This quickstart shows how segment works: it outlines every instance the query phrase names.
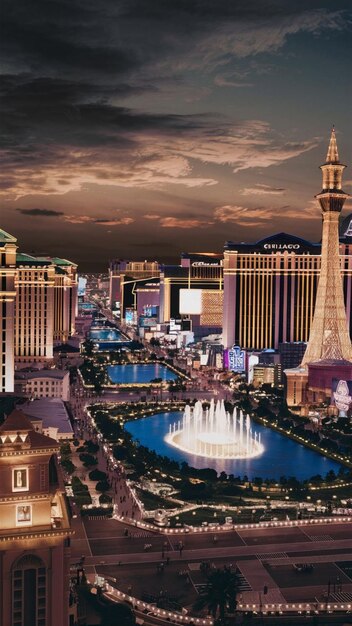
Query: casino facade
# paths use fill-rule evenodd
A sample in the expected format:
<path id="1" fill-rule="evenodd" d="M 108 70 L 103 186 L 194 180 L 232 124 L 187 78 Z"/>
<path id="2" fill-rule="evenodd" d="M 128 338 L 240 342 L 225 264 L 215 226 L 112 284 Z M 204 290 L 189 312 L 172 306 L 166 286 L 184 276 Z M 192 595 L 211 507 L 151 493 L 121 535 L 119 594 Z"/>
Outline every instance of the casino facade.
<path id="1" fill-rule="evenodd" d="M 253 244 L 229 242 L 225 243 L 223 269 L 224 290 L 223 341 L 225 349 L 237 344 L 245 349 L 261 350 L 267 348 L 278 349 L 281 342 L 307 342 L 314 311 L 316 294 L 320 271 L 321 253 L 321 243 L 313 243 L 286 233 L 280 233 L 261 240 Z M 352 330 L 352 214 L 342 220 L 340 227 L 340 257 L 347 317 L 349 321 L 350 334 Z"/>

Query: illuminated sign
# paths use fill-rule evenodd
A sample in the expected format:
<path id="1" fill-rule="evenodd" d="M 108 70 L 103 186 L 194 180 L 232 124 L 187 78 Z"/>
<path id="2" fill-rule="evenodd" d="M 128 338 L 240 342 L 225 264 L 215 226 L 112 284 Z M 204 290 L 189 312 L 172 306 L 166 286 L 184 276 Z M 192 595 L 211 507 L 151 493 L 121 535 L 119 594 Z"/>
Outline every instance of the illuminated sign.
<path id="1" fill-rule="evenodd" d="M 352 404 L 352 381 L 347 381 L 343 380 L 333 379 L 333 390 L 332 388 L 334 402 L 337 408 L 341 411 L 347 412 Z"/>
<path id="2" fill-rule="evenodd" d="M 133 324 L 135 320 L 135 313 L 133 309 L 126 309 L 125 316 L 125 321 L 127 325 L 129 324 Z"/>
<path id="3" fill-rule="evenodd" d="M 348 227 L 344 234 L 344 236 L 346 236 L 351 237 L 352 235 L 352 219 L 349 223 Z"/>
<path id="4" fill-rule="evenodd" d="M 297 243 L 267 243 L 263 245 L 264 250 L 265 249 L 276 250 L 299 250 L 301 246 Z"/>
<path id="5" fill-rule="evenodd" d="M 198 262 L 193 262 L 192 265 L 194 267 L 206 267 L 219 266 L 219 262 L 210 262 L 196 261 Z"/>
<path id="6" fill-rule="evenodd" d="M 240 373 L 245 371 L 245 351 L 241 350 L 239 346 L 234 345 L 232 349 L 225 350 L 224 358 L 225 366 L 231 371 Z"/>

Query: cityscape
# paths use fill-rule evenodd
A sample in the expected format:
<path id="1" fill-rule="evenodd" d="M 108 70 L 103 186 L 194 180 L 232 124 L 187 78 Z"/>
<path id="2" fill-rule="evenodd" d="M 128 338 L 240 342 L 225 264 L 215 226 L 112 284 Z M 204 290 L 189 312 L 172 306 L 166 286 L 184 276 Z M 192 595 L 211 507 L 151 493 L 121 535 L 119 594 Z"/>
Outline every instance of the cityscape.
<path id="1" fill-rule="evenodd" d="M 133 0 L 95 3 L 40 2 L 35 6 L 5 0 L 3 18 L 2 147 L 0 250 L 0 626 L 262 626 L 352 624 L 352 241 L 350 88 L 349 71 L 352 13 L 348 2 L 259 2 Z"/>

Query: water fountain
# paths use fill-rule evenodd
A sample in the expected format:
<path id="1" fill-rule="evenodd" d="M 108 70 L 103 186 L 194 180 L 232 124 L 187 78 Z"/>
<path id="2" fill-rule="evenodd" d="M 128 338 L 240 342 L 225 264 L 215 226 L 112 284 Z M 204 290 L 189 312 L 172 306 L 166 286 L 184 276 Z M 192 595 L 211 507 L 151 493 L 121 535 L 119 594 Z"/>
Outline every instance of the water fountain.
<path id="1" fill-rule="evenodd" d="M 252 431 L 251 421 L 248 415 L 244 416 L 243 411 L 235 407 L 233 414 L 227 413 L 223 402 L 211 400 L 210 407 L 204 410 L 201 402 L 197 401 L 192 409 L 189 405 L 186 405 L 183 418 L 170 424 L 169 431 L 165 438 L 168 443 L 185 452 L 208 458 L 229 459 L 243 459 L 256 457 L 263 453 L 264 447 L 261 442 L 260 435 Z"/>

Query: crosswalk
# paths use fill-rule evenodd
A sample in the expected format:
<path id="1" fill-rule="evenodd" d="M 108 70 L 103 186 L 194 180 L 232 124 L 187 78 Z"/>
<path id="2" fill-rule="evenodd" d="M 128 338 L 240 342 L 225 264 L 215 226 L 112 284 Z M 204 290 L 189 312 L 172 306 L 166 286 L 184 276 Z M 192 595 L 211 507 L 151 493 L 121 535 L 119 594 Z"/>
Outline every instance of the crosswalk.
<path id="1" fill-rule="evenodd" d="M 352 600 L 352 592 L 348 592 L 348 591 L 345 592 L 341 591 L 343 592 L 331 593 L 328 600 L 333 601 L 340 602 L 342 603 L 347 602 L 351 602 Z"/>
<path id="2" fill-rule="evenodd" d="M 318 541 L 325 542 L 334 541 L 334 540 L 330 535 L 326 535 L 322 534 L 324 535 L 308 535 L 308 537 L 312 540 L 310 541 L 320 542 Z"/>
<path id="3" fill-rule="evenodd" d="M 271 552 L 273 553 L 269 553 L 257 554 L 255 555 L 258 560 L 263 561 L 275 559 L 279 559 L 288 558 L 287 554 L 284 552 Z"/>
<path id="4" fill-rule="evenodd" d="M 248 591 L 252 591 L 252 588 L 245 576 L 240 572 L 237 573 L 238 585 L 238 590 L 239 592 Z M 208 583 L 195 583 L 194 586 L 196 590 L 197 593 L 201 595 L 206 592 L 206 591 L 208 587 Z"/>

